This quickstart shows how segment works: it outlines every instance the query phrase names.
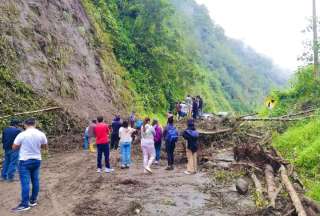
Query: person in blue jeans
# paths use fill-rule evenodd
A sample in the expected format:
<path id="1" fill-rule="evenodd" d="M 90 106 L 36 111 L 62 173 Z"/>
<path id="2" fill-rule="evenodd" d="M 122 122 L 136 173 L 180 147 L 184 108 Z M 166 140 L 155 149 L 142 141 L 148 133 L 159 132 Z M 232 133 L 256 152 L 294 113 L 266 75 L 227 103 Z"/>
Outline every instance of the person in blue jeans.
<path id="1" fill-rule="evenodd" d="M 84 150 L 88 150 L 89 146 L 89 128 L 88 126 L 85 130 L 83 140 L 83 148 Z"/>
<path id="2" fill-rule="evenodd" d="M 128 126 L 128 121 L 123 121 L 122 126 L 119 130 L 120 145 L 121 155 L 121 169 L 129 168 L 131 163 L 131 151 L 132 135 L 135 131 L 136 130 Z"/>
<path id="3" fill-rule="evenodd" d="M 14 140 L 18 134 L 22 132 L 22 130 L 18 127 L 19 121 L 14 119 L 10 121 L 10 126 L 4 129 L 2 135 L 2 140 L 4 152 L 4 159 L 3 166 L 1 172 L 1 179 L 5 181 L 11 182 L 14 181 L 14 178 L 18 162 L 19 154 L 19 150 L 13 150 L 12 148 Z"/>
<path id="4" fill-rule="evenodd" d="M 154 127 L 155 131 L 154 142 L 156 154 L 155 163 L 155 165 L 159 165 L 160 163 L 161 150 L 162 138 L 162 129 L 160 125 L 159 126 L 159 121 L 156 119 L 154 119 L 152 125 Z"/>
<path id="5" fill-rule="evenodd" d="M 48 150 L 47 143 L 47 139 L 44 133 L 37 129 L 36 128 L 36 122 L 34 118 L 31 118 L 25 121 L 25 125 L 26 131 L 22 132 L 15 138 L 14 143 L 12 149 L 16 150 L 20 149 L 19 156 L 19 171 L 21 187 L 21 203 L 17 207 L 12 209 L 12 211 L 17 212 L 25 211 L 37 205 L 37 199 L 39 191 L 40 185 L 39 176 L 40 172 L 41 160 L 41 148 L 45 148 L 45 153 L 46 155 Z M 30 197 L 30 180 L 32 185 L 32 192 Z"/>

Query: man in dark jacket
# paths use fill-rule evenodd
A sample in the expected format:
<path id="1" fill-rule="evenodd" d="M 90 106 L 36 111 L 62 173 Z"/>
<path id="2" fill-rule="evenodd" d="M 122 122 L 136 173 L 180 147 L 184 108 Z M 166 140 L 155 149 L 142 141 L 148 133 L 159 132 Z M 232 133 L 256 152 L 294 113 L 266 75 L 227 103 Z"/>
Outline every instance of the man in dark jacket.
<path id="1" fill-rule="evenodd" d="M 119 145 L 119 130 L 122 125 L 121 120 L 119 115 L 116 115 L 113 121 L 112 122 L 112 126 L 111 124 L 112 128 L 111 141 L 111 149 L 117 150 Z"/>
<path id="2" fill-rule="evenodd" d="M 187 161 L 188 159 L 187 169 L 184 173 L 188 175 L 193 174 L 195 174 L 197 171 L 197 157 L 198 143 L 197 143 L 199 135 L 195 128 L 194 121 L 193 119 L 189 119 L 187 125 L 187 129 L 183 132 L 183 136 L 186 141 L 187 141 L 186 147 Z"/>
<path id="3" fill-rule="evenodd" d="M 199 109 L 198 108 L 198 103 L 196 99 L 197 98 L 193 98 L 192 111 L 192 118 L 195 119 L 197 118 Z"/>
<path id="4" fill-rule="evenodd" d="M 4 152 L 4 160 L 1 174 L 2 180 L 9 181 L 7 182 L 12 182 L 14 179 L 14 177 L 17 166 L 19 155 L 19 150 L 13 150 L 12 147 L 14 140 L 18 134 L 22 132 L 22 130 L 18 127 L 19 121 L 15 120 L 11 120 L 10 126 L 4 129 L 2 135 L 2 140 Z"/>

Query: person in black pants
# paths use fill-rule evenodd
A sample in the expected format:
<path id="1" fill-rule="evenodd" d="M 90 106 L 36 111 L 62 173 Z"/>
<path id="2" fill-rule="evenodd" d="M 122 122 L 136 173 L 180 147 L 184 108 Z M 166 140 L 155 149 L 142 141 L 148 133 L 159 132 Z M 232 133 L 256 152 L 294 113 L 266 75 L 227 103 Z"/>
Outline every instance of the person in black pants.
<path id="1" fill-rule="evenodd" d="M 193 97 L 192 112 L 192 116 L 194 120 L 197 119 L 198 113 L 198 104 L 196 99 L 194 98 Z"/>
<path id="2" fill-rule="evenodd" d="M 120 137 L 119 139 L 119 130 L 122 125 L 121 120 L 119 115 L 117 115 L 112 122 L 112 123 L 111 127 L 112 125 L 111 142 L 111 151 L 112 149 L 116 150 L 118 149 Z"/>
<path id="3" fill-rule="evenodd" d="M 173 170 L 174 168 L 174 155 L 175 145 L 178 139 L 178 132 L 174 125 L 174 121 L 173 116 L 168 118 L 168 123 L 164 130 L 164 133 L 166 148 L 167 155 L 168 165 L 166 169 L 167 170 Z"/>

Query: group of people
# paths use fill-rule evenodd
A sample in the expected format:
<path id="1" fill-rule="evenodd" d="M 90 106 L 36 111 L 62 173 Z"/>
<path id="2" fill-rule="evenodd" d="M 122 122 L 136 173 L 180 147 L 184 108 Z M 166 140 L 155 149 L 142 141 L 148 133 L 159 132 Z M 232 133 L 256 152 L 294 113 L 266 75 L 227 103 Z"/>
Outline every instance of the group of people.
<path id="1" fill-rule="evenodd" d="M 36 128 L 36 121 L 34 118 L 26 119 L 23 124 L 17 120 L 13 119 L 10 123 L 10 126 L 4 129 L 2 135 L 2 140 L 4 152 L 4 159 L 1 172 L 1 181 L 10 183 L 16 181 L 15 173 L 18 166 L 21 188 L 21 201 L 19 205 L 11 210 L 18 212 L 27 210 L 37 205 L 37 200 L 40 186 L 39 177 L 41 162 L 41 151 L 42 147 L 46 151 L 43 153 L 47 154 L 48 150 L 47 144 L 48 144 L 45 134 Z M 30 193 L 30 181 L 32 185 L 31 195 Z"/>
<path id="2" fill-rule="evenodd" d="M 133 111 L 128 120 L 121 121 L 120 116 L 116 115 L 110 126 L 105 122 L 103 117 L 100 116 L 90 122 L 89 126 L 85 129 L 84 143 L 83 147 L 91 152 L 97 152 L 97 172 L 100 173 L 103 171 L 102 159 L 104 155 L 105 166 L 104 171 L 109 173 L 114 171 L 110 163 L 110 150 L 117 150 L 120 145 L 121 163 L 121 169 L 126 169 L 130 168 L 131 162 L 131 149 L 132 143 L 136 136 L 140 134 L 143 159 L 143 173 L 153 174 L 152 166 L 159 166 L 162 142 L 164 141 L 167 155 L 167 161 L 168 165 L 165 170 L 174 170 L 174 153 L 176 144 L 181 135 L 186 141 L 186 153 L 188 160 L 187 169 L 184 173 L 189 175 L 197 172 L 197 152 L 198 146 L 197 142 L 199 134 L 195 128 L 194 119 L 188 119 L 186 130 L 179 132 L 174 124 L 174 116 L 170 115 L 164 128 L 160 126 L 159 121 L 155 119 L 151 122 L 150 118 L 146 118 L 142 121 L 136 119 Z M 1 181 L 8 182 L 16 182 L 15 173 L 18 167 L 21 187 L 21 201 L 19 205 L 11 210 L 16 212 L 25 211 L 37 205 L 37 201 L 40 185 L 39 177 L 42 157 L 41 156 L 41 149 L 44 149 L 44 154 L 48 154 L 48 142 L 45 134 L 36 128 L 36 121 L 33 117 L 26 120 L 22 123 L 14 119 L 10 121 L 10 126 L 4 129 L 2 135 L 2 140 L 4 152 L 4 159 L 1 174 Z M 30 193 L 30 181 L 32 185 L 31 194 Z"/>
<path id="3" fill-rule="evenodd" d="M 202 97 L 199 96 L 193 97 L 189 95 L 188 95 L 185 100 L 186 101 L 176 102 L 175 108 L 177 119 L 179 120 L 182 118 L 186 117 L 196 119 L 200 117 L 203 113 L 203 101 Z"/>
<path id="4" fill-rule="evenodd" d="M 173 115 L 168 115 L 167 125 L 163 128 L 160 126 L 159 121 L 155 119 L 151 122 L 151 119 L 147 117 L 143 121 L 135 120 L 134 113 L 132 113 L 129 120 L 122 120 L 118 114 L 113 120 L 111 126 L 103 122 L 103 117 L 99 117 L 95 120 L 92 121 L 85 131 L 84 142 L 84 149 L 88 149 L 88 144 L 89 142 L 89 150 L 94 153 L 93 142 L 95 142 L 97 149 L 97 172 L 102 173 L 102 156 L 105 155 L 105 173 L 113 172 L 114 170 L 110 165 L 110 150 L 117 150 L 118 146 L 120 146 L 120 155 L 121 169 L 126 169 L 130 167 L 131 163 L 131 149 L 132 143 L 136 135 L 140 134 L 141 142 L 141 147 L 143 158 L 143 169 L 144 173 L 152 173 L 152 165 L 158 166 L 160 163 L 161 149 L 162 143 L 164 140 L 167 157 L 167 165 L 166 170 L 174 170 L 174 155 L 175 147 L 180 135 L 187 141 L 187 150 L 188 166 L 185 172 L 187 174 L 191 174 L 195 173 L 197 168 L 196 163 L 197 141 L 198 135 L 199 135 L 195 128 L 194 120 L 189 118 L 186 130 L 180 133 L 174 125 L 174 119 Z M 94 131 L 91 135 L 90 131 Z"/>

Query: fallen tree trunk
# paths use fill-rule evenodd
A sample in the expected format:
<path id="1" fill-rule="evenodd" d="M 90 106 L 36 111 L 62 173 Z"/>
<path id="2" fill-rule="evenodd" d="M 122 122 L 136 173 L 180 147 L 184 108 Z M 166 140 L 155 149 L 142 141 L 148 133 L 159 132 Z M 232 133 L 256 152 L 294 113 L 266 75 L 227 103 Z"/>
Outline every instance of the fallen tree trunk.
<path id="1" fill-rule="evenodd" d="M 262 198 L 263 192 L 262 186 L 260 181 L 258 179 L 254 173 L 252 173 L 251 176 L 252 179 L 256 188 L 256 191 L 259 196 L 260 194 L 261 199 Z"/>
<path id="2" fill-rule="evenodd" d="M 299 216 L 307 216 L 306 212 L 297 193 L 294 188 L 288 177 L 287 173 L 286 168 L 282 165 L 280 169 L 281 178 L 289 194 L 295 208 L 298 215 Z"/>
<path id="3" fill-rule="evenodd" d="M 317 111 L 317 109 L 309 109 L 311 110 L 302 111 L 297 113 L 285 115 L 280 117 L 281 118 L 288 118 L 297 116 L 302 115 L 304 115 Z"/>
<path id="4" fill-rule="evenodd" d="M 270 202 L 270 205 L 274 208 L 275 208 L 275 204 L 276 198 L 278 194 L 277 195 L 277 190 L 274 178 L 274 171 L 271 165 L 267 164 L 265 166 L 265 174 L 267 186 L 268 197 Z"/>
<path id="5" fill-rule="evenodd" d="M 307 116 L 299 118 L 280 118 L 282 117 L 278 118 L 250 118 L 238 119 L 241 121 L 273 121 L 288 122 L 295 121 L 306 120 L 304 119 L 315 117 L 314 115 L 310 115 L 312 116 Z"/>
<path id="6" fill-rule="evenodd" d="M 320 205 L 314 201 L 309 198 L 305 196 L 302 196 L 302 200 L 306 205 L 312 207 L 310 208 L 314 209 L 315 212 L 319 214 L 320 212 Z"/>
<path id="7" fill-rule="evenodd" d="M 21 115 L 32 114 L 42 112 L 46 112 L 55 110 L 62 109 L 59 107 L 52 107 L 48 108 L 37 110 L 24 112 L 12 114 L 13 115 L 8 115 L 0 117 L 0 119 L 3 119 L 12 117 Z"/>

